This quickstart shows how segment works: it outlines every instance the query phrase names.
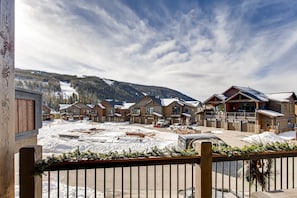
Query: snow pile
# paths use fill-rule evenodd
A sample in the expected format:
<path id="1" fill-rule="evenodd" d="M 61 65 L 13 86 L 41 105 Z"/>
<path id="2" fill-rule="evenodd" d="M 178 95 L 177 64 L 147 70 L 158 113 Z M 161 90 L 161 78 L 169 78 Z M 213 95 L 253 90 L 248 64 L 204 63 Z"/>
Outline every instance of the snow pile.
<path id="1" fill-rule="evenodd" d="M 274 134 L 276 133 L 270 132 L 264 132 L 260 134 L 256 134 L 248 137 L 243 138 L 243 141 L 250 142 L 248 143 L 255 144 L 262 144 L 273 143 L 277 142 L 284 143 L 285 141 L 295 139 L 295 131 L 292 131 L 288 132 L 282 133 L 278 135 Z"/>

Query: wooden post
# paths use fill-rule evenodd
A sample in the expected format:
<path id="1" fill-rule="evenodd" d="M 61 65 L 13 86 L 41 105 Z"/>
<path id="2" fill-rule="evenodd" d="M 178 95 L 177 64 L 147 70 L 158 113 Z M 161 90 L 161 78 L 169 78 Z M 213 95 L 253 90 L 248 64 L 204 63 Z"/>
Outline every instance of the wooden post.
<path id="1" fill-rule="evenodd" d="M 42 159 L 42 147 L 37 145 L 33 145 L 35 146 L 30 146 L 24 147 L 20 149 L 20 162 L 19 166 L 20 172 L 19 170 L 20 182 L 20 198 L 38 198 L 42 197 L 42 176 L 40 175 L 34 175 L 35 173 L 35 164 L 37 161 Z"/>
<path id="2" fill-rule="evenodd" d="M 204 142 L 200 143 L 196 143 L 196 151 L 200 154 L 201 158 L 200 160 L 200 164 L 197 164 L 196 169 L 196 183 L 195 198 L 211 198 L 212 196 L 212 146 L 211 142 Z"/>
<path id="3" fill-rule="evenodd" d="M 0 198 L 14 198 L 14 149 L 15 141 L 14 137 L 15 133 L 15 119 L 14 121 L 15 113 L 15 105 L 14 70 L 14 0 L 0 0 L 0 130 L 0 190 Z"/>

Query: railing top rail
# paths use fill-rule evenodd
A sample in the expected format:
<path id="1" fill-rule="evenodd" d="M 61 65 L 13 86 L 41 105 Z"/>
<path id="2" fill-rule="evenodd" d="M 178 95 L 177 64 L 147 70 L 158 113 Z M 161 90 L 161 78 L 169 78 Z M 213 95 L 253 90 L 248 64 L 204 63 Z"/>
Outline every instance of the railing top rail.
<path id="1" fill-rule="evenodd" d="M 125 159 L 107 160 L 85 160 L 70 162 L 60 162 L 54 163 L 45 168 L 45 171 L 66 170 L 86 169 L 99 168 L 106 168 L 121 167 L 142 166 L 159 165 L 180 164 L 185 164 L 200 163 L 200 156 L 196 155 L 198 156 L 194 156 L 172 157 L 160 157 L 138 158 Z"/>
<path id="2" fill-rule="evenodd" d="M 167 157 L 152 157 L 146 158 L 138 157 L 140 158 L 122 159 L 98 160 L 84 160 L 69 162 L 57 162 L 52 164 L 45 168 L 45 171 L 66 170 L 84 169 L 101 168 L 125 167 L 140 166 L 162 165 L 177 164 L 190 164 L 195 163 L 200 164 L 200 158 L 199 154 L 194 156 L 189 156 Z M 218 154 L 214 153 L 212 156 L 212 161 L 215 162 L 231 161 L 246 160 L 253 160 L 274 158 L 297 157 L 297 151 L 272 151 L 268 152 L 256 153 L 251 153 L 247 155 L 237 155 L 229 156 L 222 154 Z"/>
<path id="3" fill-rule="evenodd" d="M 267 159 L 276 158 L 293 157 L 297 157 L 297 151 L 265 151 L 267 152 L 251 153 L 247 155 L 240 155 L 236 156 L 236 155 L 228 157 L 226 156 L 228 155 L 220 154 L 213 154 L 212 159 L 213 162 L 231 161 L 246 160 L 250 160 Z"/>

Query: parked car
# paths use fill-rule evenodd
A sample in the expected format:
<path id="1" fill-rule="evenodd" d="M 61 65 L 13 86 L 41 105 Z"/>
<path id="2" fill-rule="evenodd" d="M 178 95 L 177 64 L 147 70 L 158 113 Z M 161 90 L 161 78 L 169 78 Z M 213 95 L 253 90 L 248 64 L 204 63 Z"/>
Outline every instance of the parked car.
<path id="1" fill-rule="evenodd" d="M 155 127 L 169 127 L 170 123 L 168 120 L 164 119 L 160 119 L 160 121 L 159 119 L 155 125 Z"/>
<path id="2" fill-rule="evenodd" d="M 227 145 L 223 140 L 216 136 L 212 134 L 206 133 L 202 133 L 204 134 L 189 134 L 179 135 L 178 138 L 178 146 L 182 149 L 186 149 L 193 148 L 195 142 L 209 141 L 210 142 L 214 145 L 216 145 L 227 146 Z"/>

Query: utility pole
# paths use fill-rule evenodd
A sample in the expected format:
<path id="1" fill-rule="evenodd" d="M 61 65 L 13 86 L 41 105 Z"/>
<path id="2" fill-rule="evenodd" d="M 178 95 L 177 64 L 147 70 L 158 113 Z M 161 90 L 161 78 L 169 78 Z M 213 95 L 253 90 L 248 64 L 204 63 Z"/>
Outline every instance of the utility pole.
<path id="1" fill-rule="evenodd" d="M 15 96 L 14 73 L 14 0 L 0 0 L 0 152 L 0 198 L 14 198 L 14 171 L 15 127 Z"/>

